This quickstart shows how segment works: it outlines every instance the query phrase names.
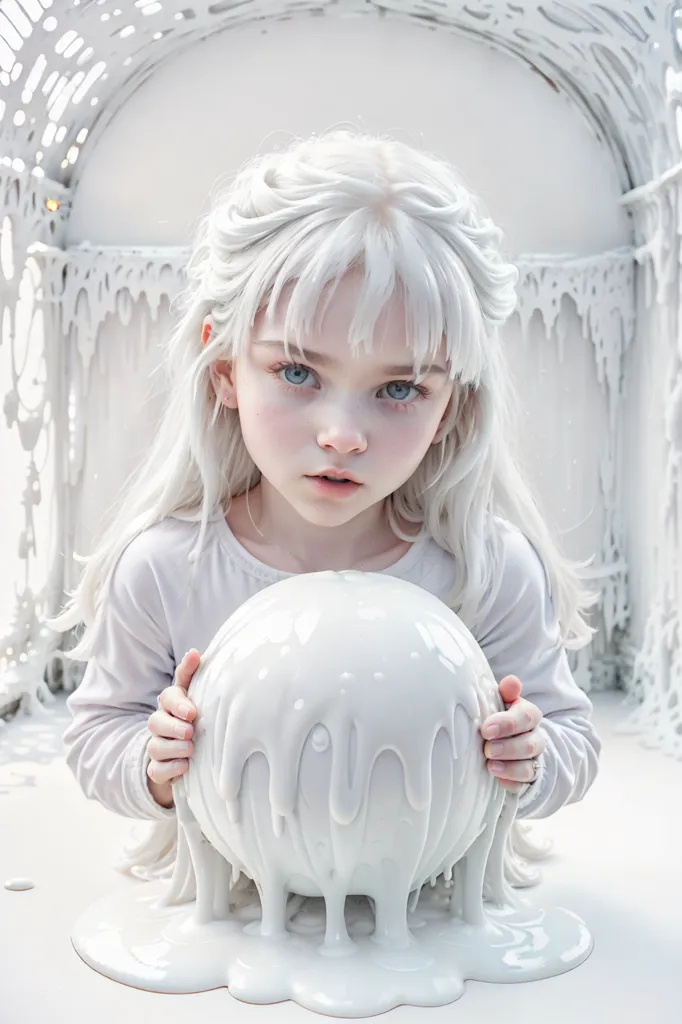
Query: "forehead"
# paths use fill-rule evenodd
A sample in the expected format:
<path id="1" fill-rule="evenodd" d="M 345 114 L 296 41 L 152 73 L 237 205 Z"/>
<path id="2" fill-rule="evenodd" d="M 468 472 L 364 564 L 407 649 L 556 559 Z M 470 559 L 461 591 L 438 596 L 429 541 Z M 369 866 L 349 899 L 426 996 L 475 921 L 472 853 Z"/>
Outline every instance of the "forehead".
<path id="1" fill-rule="evenodd" d="M 285 339 L 285 325 L 294 283 L 287 284 L 274 308 L 260 310 L 254 323 L 253 338 L 257 341 L 287 341 L 292 350 L 308 350 L 325 354 L 335 361 L 348 355 L 349 339 L 353 334 L 353 323 L 359 311 L 362 287 L 362 276 L 360 271 L 349 271 L 339 282 L 332 294 L 325 290 L 315 316 L 308 316 L 308 326 L 304 329 L 294 322 L 289 338 Z M 362 344 L 351 353 L 361 362 L 374 365 L 403 364 L 414 366 L 414 351 L 408 335 L 404 302 L 399 291 L 395 291 L 385 302 L 378 316 L 372 315 L 372 328 L 362 338 Z M 433 356 L 433 361 L 446 368 L 445 345 L 443 340 L 440 351 Z"/>

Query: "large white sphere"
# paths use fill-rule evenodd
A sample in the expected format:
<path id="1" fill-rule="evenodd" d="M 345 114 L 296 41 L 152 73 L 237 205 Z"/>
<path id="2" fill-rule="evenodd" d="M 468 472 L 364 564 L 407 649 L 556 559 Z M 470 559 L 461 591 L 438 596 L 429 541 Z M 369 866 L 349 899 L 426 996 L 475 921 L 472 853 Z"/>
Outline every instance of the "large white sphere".
<path id="1" fill-rule="evenodd" d="M 260 592 L 231 617 L 209 645 L 188 692 L 199 708 L 190 770 L 173 784 L 179 831 L 173 878 L 153 892 L 117 894 L 87 910 L 74 929 L 74 945 L 85 961 L 107 976 L 153 991 L 196 992 L 227 985 L 235 998 L 260 1005 L 290 999 L 328 1016 L 363 1018 L 402 1005 L 441 1006 L 462 996 L 466 979 L 494 982 L 532 980 L 568 972 L 590 954 L 592 939 L 580 918 L 558 908 L 540 909 L 517 897 L 504 882 L 504 852 L 517 803 L 487 770 L 479 727 L 486 715 L 502 708 L 498 688 L 481 650 L 458 618 L 433 596 L 390 575 L 328 572 L 294 577 Z"/>
<path id="2" fill-rule="evenodd" d="M 195 750 L 186 779 L 188 803 L 206 838 L 233 866 L 254 880 L 262 897 L 264 930 L 281 930 L 288 893 L 324 897 L 329 915 L 342 922 L 344 895 L 367 895 L 375 902 L 377 931 L 396 934 L 396 913 L 403 921 L 409 894 L 435 876 L 449 873 L 479 835 L 496 782 L 487 771 L 479 727 L 486 715 L 503 708 L 494 677 L 480 648 L 460 619 L 434 596 L 411 584 L 383 574 L 331 571 L 291 577 L 256 594 L 215 634 L 188 691 L 197 708 Z"/>

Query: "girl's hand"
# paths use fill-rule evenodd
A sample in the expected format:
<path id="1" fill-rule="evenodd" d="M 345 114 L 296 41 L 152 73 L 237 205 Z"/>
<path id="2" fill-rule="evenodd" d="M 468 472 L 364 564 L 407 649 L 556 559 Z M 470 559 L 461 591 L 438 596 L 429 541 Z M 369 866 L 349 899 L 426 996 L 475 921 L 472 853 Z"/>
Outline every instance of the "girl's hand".
<path id="1" fill-rule="evenodd" d="M 156 802 L 168 808 L 173 806 L 171 779 L 186 773 L 193 750 L 192 736 L 195 729 L 191 723 L 196 717 L 196 708 L 187 695 L 187 688 L 200 662 L 199 652 L 195 649 L 190 649 L 177 667 L 173 684 L 162 691 L 158 698 L 158 708 L 148 719 L 148 729 L 152 735 L 147 745 L 150 761 L 147 769 L 148 787 Z"/>
<path id="2" fill-rule="evenodd" d="M 522 683 L 514 676 L 507 676 L 499 684 L 500 695 L 509 709 L 489 716 L 480 727 L 481 734 L 487 741 L 484 746 L 484 753 L 488 760 L 488 770 L 498 778 L 503 787 L 517 792 L 520 788 L 519 784 L 533 781 L 535 774 L 534 760 L 543 752 L 547 744 L 545 735 L 538 727 L 543 715 L 537 706 L 521 697 Z"/>

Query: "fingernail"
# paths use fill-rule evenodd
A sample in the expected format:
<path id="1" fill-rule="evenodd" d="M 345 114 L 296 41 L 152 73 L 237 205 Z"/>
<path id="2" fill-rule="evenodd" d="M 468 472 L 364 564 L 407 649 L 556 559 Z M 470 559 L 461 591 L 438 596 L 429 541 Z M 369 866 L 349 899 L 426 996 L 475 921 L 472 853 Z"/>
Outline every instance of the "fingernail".
<path id="1" fill-rule="evenodd" d="M 184 741 L 186 742 L 180 742 L 179 745 L 179 749 L 184 750 L 189 750 L 190 746 L 189 742 Z"/>
<path id="2" fill-rule="evenodd" d="M 174 769 L 182 771 L 184 769 L 188 762 L 183 760 L 179 760 L 174 762 Z"/>
<path id="3" fill-rule="evenodd" d="M 501 773 L 504 769 L 504 763 L 500 761 L 490 761 L 490 767 L 491 771 L 495 773 Z"/>
<path id="4" fill-rule="evenodd" d="M 186 718 L 189 713 L 190 713 L 192 709 L 192 705 L 185 703 L 181 703 L 179 706 L 179 711 L 182 717 Z"/>
<path id="5" fill-rule="evenodd" d="M 487 738 L 492 739 L 498 737 L 500 734 L 500 727 L 497 725 L 493 725 L 486 728 L 486 734 Z"/>
<path id="6" fill-rule="evenodd" d="M 489 746 L 489 756 L 494 757 L 501 754 L 503 751 L 503 743 L 491 743 Z"/>

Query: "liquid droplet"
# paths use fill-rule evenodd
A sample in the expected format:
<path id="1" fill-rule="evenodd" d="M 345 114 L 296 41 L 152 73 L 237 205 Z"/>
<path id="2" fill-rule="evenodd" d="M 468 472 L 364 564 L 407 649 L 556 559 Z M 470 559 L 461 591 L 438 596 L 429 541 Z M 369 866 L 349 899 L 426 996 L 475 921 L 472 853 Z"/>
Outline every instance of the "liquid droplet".
<path id="1" fill-rule="evenodd" d="M 375 672 L 373 676 L 374 680 L 378 682 L 382 682 L 385 680 L 385 676 L 383 673 L 379 672 Z"/>
<path id="2" fill-rule="evenodd" d="M 35 887 L 35 883 L 31 880 L 27 878 L 21 878 L 8 879 L 4 884 L 4 889 L 11 891 L 24 891 L 29 890 Z"/>
<path id="3" fill-rule="evenodd" d="M 330 739 L 328 730 L 323 725 L 318 725 L 313 732 L 311 741 L 313 748 L 318 752 L 323 752 L 329 747 Z"/>
<path id="4" fill-rule="evenodd" d="M 305 703 L 303 699 L 298 699 L 294 704 L 293 706 L 294 710 L 299 711 L 303 709 Z"/>

